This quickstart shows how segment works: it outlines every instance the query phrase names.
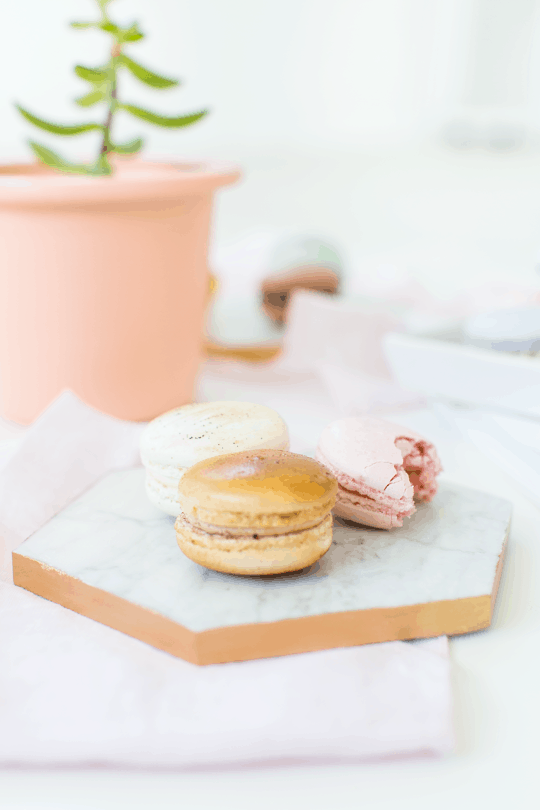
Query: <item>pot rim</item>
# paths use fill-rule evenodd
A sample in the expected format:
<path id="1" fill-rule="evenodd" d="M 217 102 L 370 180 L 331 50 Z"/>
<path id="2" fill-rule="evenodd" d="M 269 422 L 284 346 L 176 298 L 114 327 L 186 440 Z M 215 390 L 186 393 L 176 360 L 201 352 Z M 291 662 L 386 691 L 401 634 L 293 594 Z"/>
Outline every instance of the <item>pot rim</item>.
<path id="1" fill-rule="evenodd" d="M 38 163 L 24 163 L 0 164 L 0 208 L 44 207 L 88 205 L 180 199 L 189 196 L 202 196 L 213 192 L 216 188 L 233 183 L 239 179 L 241 172 L 236 165 L 224 162 L 203 160 L 199 161 L 122 159 L 118 161 L 114 175 L 97 177 L 59 173 Z"/>

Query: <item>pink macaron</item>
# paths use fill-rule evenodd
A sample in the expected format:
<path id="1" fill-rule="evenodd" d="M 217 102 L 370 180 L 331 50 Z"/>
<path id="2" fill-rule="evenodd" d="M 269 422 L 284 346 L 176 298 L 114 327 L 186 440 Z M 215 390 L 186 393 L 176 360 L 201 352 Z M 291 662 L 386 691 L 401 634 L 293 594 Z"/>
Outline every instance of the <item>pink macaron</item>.
<path id="1" fill-rule="evenodd" d="M 410 516 L 415 510 L 414 500 L 430 501 L 438 491 L 436 477 L 442 469 L 435 447 L 427 440 L 410 429 L 373 417 L 352 417 L 331 422 L 322 432 L 316 454 L 317 459 L 331 471 L 338 481 L 338 495 L 333 514 L 375 528 L 389 529 L 403 525 L 403 518 Z"/>

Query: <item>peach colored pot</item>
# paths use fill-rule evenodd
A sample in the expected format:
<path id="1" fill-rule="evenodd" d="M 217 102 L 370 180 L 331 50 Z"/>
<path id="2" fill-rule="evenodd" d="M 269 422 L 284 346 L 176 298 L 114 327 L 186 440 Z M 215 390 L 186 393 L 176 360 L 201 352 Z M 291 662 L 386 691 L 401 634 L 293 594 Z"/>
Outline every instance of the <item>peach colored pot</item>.
<path id="1" fill-rule="evenodd" d="M 208 295 L 207 245 L 214 190 L 239 178 L 236 168 L 196 164 L 165 164 L 128 161 L 120 163 L 114 176 L 98 178 L 57 174 L 33 165 L 0 167 L 0 411 L 4 417 L 25 424 L 31 422 L 63 389 L 71 389 L 87 403 L 116 417 L 133 420 L 147 420 L 166 410 L 190 401 L 201 352 L 205 308 Z"/>

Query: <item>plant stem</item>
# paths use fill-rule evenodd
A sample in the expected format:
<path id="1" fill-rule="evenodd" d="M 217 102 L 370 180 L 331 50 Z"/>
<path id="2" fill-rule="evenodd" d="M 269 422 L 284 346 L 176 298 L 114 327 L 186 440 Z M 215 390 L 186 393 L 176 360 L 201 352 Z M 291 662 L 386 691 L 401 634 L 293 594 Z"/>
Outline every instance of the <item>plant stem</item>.
<path id="1" fill-rule="evenodd" d="M 110 150 L 111 138 L 110 138 L 113 119 L 117 104 L 117 82 L 116 61 L 121 52 L 119 43 L 115 42 L 112 49 L 111 56 L 110 67 L 112 74 L 109 106 L 103 128 L 103 137 L 99 155 L 107 155 Z"/>
<path id="2" fill-rule="evenodd" d="M 111 132 L 114 114 L 117 107 L 117 61 L 121 54 L 121 43 L 116 37 L 111 49 L 111 55 L 108 67 L 111 73 L 109 101 L 109 105 L 106 118 L 103 127 L 103 137 L 99 155 L 107 157 L 110 151 L 111 141 Z M 109 0 L 97 0 L 101 13 L 102 23 L 111 23 L 106 10 Z"/>

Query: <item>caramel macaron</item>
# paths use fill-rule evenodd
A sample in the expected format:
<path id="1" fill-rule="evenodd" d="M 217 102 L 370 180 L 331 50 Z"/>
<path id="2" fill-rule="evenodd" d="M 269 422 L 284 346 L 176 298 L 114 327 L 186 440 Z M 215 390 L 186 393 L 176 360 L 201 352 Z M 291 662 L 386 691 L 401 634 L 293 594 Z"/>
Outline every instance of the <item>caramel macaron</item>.
<path id="1" fill-rule="evenodd" d="M 298 570 L 310 565 L 325 554 L 332 542 L 332 518 L 330 513 L 336 501 L 337 481 L 323 465 L 308 457 L 279 450 L 258 450 L 222 455 L 197 463 L 183 475 L 179 483 L 178 494 L 182 511 L 175 523 L 178 545 L 186 556 L 205 567 L 227 573 L 251 575 L 274 574 Z"/>

